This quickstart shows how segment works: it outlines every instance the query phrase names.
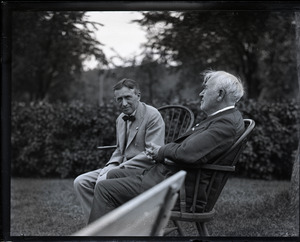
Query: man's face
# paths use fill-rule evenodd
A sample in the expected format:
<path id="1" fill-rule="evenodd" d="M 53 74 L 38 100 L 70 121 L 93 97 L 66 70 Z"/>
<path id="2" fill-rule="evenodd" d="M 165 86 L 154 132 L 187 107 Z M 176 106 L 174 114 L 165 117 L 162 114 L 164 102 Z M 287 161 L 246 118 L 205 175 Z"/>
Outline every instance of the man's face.
<path id="1" fill-rule="evenodd" d="M 205 85 L 204 83 L 204 88 L 202 92 L 198 95 L 202 98 L 201 99 L 200 109 L 206 113 L 208 115 L 209 115 L 218 110 L 218 104 L 217 100 L 218 96 L 218 91 L 216 87 L 215 89 L 215 82 L 213 79 L 209 79 Z"/>
<path id="2" fill-rule="evenodd" d="M 121 109 L 124 114 L 129 115 L 133 113 L 136 109 L 138 105 L 140 98 L 140 93 L 136 94 L 134 89 L 130 89 L 126 87 L 123 87 L 119 90 L 115 90 L 114 93 L 115 99 L 117 103 Z"/>

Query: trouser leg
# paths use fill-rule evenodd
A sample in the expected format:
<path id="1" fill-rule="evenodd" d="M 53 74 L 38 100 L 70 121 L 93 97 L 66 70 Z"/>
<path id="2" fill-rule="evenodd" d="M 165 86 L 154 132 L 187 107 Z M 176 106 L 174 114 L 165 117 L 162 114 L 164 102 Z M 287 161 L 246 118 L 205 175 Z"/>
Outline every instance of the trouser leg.
<path id="1" fill-rule="evenodd" d="M 144 169 L 137 169 L 125 168 L 121 168 L 119 169 L 114 169 L 110 170 L 107 174 L 107 179 L 120 178 L 135 175 L 139 175 L 143 173 L 144 171 Z"/>
<path id="2" fill-rule="evenodd" d="M 109 179 L 98 182 L 95 187 L 94 198 L 89 220 L 89 224 L 90 223 L 96 220 L 105 214 L 109 212 L 130 200 L 138 195 L 142 192 L 141 189 L 141 176 L 137 175 L 132 175 L 134 176 L 129 176 L 121 178 Z"/>
<path id="3" fill-rule="evenodd" d="M 86 221 L 87 222 L 89 217 L 92 205 L 94 195 L 94 191 L 95 185 L 99 175 L 100 169 L 94 171 L 88 172 L 78 176 L 74 181 L 74 187 L 75 193 L 81 205 Z"/>
<path id="4" fill-rule="evenodd" d="M 175 172 L 165 167 L 161 163 L 152 167 L 147 170 L 139 169 L 114 169 L 109 171 L 107 175 L 107 180 L 104 180 L 97 183 L 94 190 L 94 198 L 89 220 L 89 224 L 90 223 L 96 220 L 105 214 L 109 212 L 130 200 L 145 191 L 157 184 Z"/>

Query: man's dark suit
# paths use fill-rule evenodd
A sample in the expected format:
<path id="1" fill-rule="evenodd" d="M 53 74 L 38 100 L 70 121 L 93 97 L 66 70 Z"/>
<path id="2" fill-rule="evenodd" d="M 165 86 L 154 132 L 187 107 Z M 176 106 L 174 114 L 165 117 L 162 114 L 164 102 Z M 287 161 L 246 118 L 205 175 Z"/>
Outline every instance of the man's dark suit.
<path id="1" fill-rule="evenodd" d="M 195 173 L 194 169 L 197 165 L 207 163 L 213 163 L 216 158 L 230 147 L 237 138 L 241 135 L 244 130 L 244 124 L 243 119 L 239 111 L 235 109 L 230 109 L 207 118 L 174 142 L 161 147 L 158 154 L 157 164 L 146 170 L 132 171 L 113 170 L 108 173 L 108 179 L 100 182 L 100 186 L 95 187 L 95 197 L 91 213 L 90 222 L 91 222 L 155 185 L 182 169 L 188 172 L 186 177 L 185 186 L 186 184 L 187 207 L 192 203 L 192 196 L 191 185 L 194 181 Z M 197 210 L 200 210 L 206 202 L 206 195 L 205 193 L 206 181 L 205 177 L 201 182 L 197 204 Z M 172 165 L 167 165 L 163 163 L 166 158 L 176 162 Z"/>

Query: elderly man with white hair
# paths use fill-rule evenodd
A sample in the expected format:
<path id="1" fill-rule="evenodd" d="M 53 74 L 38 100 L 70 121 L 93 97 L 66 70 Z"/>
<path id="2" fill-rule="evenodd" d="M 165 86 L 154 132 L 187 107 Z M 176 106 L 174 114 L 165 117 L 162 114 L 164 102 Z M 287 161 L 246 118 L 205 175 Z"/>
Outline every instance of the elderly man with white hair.
<path id="1" fill-rule="evenodd" d="M 102 181 L 95 188 L 95 195 L 89 222 L 92 222 L 103 215 L 133 198 L 164 180 L 180 170 L 186 170 L 187 173 L 185 181 L 187 206 L 191 205 L 193 193 L 192 189 L 196 174 L 196 169 L 199 165 L 213 163 L 215 159 L 223 153 L 238 139 L 245 129 L 242 115 L 235 107 L 236 104 L 244 94 L 243 86 L 240 80 L 233 75 L 224 71 L 206 71 L 204 74 L 204 89 L 199 95 L 201 99 L 200 109 L 207 114 L 207 118 L 195 126 L 190 130 L 173 142 L 161 146 L 153 143 L 152 147 L 147 149 L 147 155 L 157 162 L 152 167 L 143 170 L 115 169 L 108 172 L 107 176 L 107 180 Z M 196 212 L 202 212 L 203 208 L 207 201 L 205 191 L 207 185 L 204 180 L 200 186 L 196 206 Z M 178 209 L 178 202 L 173 210 Z"/>

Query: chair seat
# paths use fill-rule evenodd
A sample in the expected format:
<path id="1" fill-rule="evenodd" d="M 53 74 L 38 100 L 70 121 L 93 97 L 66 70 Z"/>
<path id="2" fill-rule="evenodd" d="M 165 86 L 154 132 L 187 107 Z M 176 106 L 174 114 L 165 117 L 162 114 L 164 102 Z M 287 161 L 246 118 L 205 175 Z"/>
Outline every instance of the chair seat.
<path id="1" fill-rule="evenodd" d="M 216 213 L 215 209 L 213 209 L 209 212 L 199 213 L 193 213 L 176 211 L 172 211 L 171 214 L 171 220 L 189 221 L 206 222 L 213 220 L 214 217 Z"/>

